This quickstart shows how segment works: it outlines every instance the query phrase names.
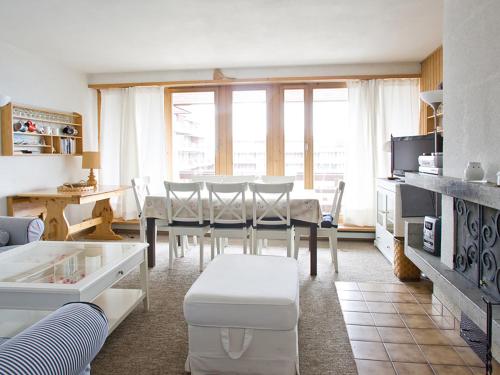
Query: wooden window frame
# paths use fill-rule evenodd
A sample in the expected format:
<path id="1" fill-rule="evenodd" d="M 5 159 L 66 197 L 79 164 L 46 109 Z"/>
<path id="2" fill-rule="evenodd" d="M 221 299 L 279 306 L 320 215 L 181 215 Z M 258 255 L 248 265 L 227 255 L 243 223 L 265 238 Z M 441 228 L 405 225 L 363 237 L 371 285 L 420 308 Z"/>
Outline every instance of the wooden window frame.
<path id="1" fill-rule="evenodd" d="M 266 91 L 266 152 L 266 175 L 275 175 L 274 169 L 275 161 L 275 154 L 280 154 L 275 151 L 275 144 L 273 143 L 275 139 L 276 129 L 275 117 L 278 116 L 278 123 L 279 121 L 279 112 L 276 112 L 275 106 L 279 98 L 276 93 L 276 85 L 256 84 L 247 84 L 243 85 L 224 86 L 230 90 L 230 102 L 227 104 L 230 106 L 232 114 L 232 93 L 236 91 L 256 91 L 261 90 Z M 232 121 L 232 115 L 230 120 L 227 127 L 230 129 L 230 137 L 227 138 L 228 146 L 228 150 L 230 147 L 231 169 L 231 176 L 233 172 L 233 165 L 232 161 L 233 156 Z"/>
<path id="2" fill-rule="evenodd" d="M 317 82 L 315 83 L 293 84 L 284 84 L 280 85 L 280 127 L 282 143 L 282 157 L 280 161 L 281 175 L 283 175 L 285 170 L 284 137 L 284 91 L 288 89 L 304 89 L 304 189 L 314 189 L 314 145 L 313 124 L 314 120 L 313 115 L 313 89 L 330 88 L 346 88 L 347 86 L 346 82 Z"/>
<path id="3" fill-rule="evenodd" d="M 308 82 L 310 83 L 286 84 L 254 84 L 207 86 L 175 87 L 166 87 L 164 98 L 165 119 L 167 130 L 168 175 L 172 179 L 173 163 L 173 146 L 172 94 L 179 92 L 202 92 L 211 91 L 215 93 L 215 126 L 216 132 L 215 137 L 216 141 L 215 154 L 215 174 L 220 175 L 233 175 L 232 106 L 233 91 L 266 90 L 267 115 L 266 156 L 266 170 L 268 175 L 276 176 L 285 175 L 285 145 L 284 122 L 284 91 L 290 89 L 304 89 L 304 188 L 309 189 L 314 188 L 314 166 L 313 111 L 313 90 L 319 88 L 347 88 L 346 82 Z"/>
<path id="4" fill-rule="evenodd" d="M 172 94 L 176 93 L 191 92 L 214 92 L 215 114 L 215 137 L 216 141 L 215 150 L 215 174 L 221 174 L 219 171 L 220 166 L 217 158 L 220 153 L 219 148 L 220 139 L 219 138 L 220 131 L 219 127 L 220 121 L 220 117 L 218 111 L 218 106 L 220 91 L 220 87 L 216 86 L 206 86 L 202 87 L 196 86 L 198 87 L 188 87 L 164 88 L 164 113 L 166 129 L 167 145 L 167 161 L 168 171 L 167 175 L 169 179 L 173 179 L 173 124 L 172 101 Z"/>

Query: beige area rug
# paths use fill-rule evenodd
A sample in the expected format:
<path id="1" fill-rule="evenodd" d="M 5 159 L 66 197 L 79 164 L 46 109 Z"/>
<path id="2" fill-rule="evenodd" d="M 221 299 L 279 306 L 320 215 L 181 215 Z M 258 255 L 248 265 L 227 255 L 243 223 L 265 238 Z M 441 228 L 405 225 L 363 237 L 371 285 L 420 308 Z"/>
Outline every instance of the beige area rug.
<path id="1" fill-rule="evenodd" d="M 173 270 L 167 270 L 168 248 L 163 237 L 157 251 L 157 265 L 150 273 L 151 310 L 145 313 L 141 305 L 114 331 L 97 357 L 92 364 L 93 375 L 126 374 L 183 374 L 188 349 L 187 336 L 187 327 L 183 318 L 182 303 L 185 294 L 199 274 L 198 269 L 198 247 L 191 247 L 184 258 L 177 259 Z M 373 247 L 357 250 L 348 249 L 339 252 L 341 272 L 335 276 L 327 250 L 321 248 L 318 253 L 318 276 L 314 279 L 309 276 L 309 252 L 302 248 L 299 259 L 301 279 L 301 316 L 299 324 L 299 338 L 300 370 L 302 375 L 317 374 L 356 374 L 356 368 L 334 282 L 339 276 L 359 278 L 370 262 L 370 256 L 384 266 L 386 262 L 378 255 L 374 256 Z M 123 287 L 139 287 L 138 273 L 132 273 L 116 286 Z M 266 253 L 276 255 L 284 255 L 285 249 L 270 248 Z M 225 252 L 230 253 L 241 253 L 241 248 L 231 247 Z M 210 246 L 205 246 L 208 255 Z M 349 262 L 351 251 L 354 256 Z M 341 270 L 351 269 L 348 273 Z M 351 244 L 345 247 L 355 246 Z"/>

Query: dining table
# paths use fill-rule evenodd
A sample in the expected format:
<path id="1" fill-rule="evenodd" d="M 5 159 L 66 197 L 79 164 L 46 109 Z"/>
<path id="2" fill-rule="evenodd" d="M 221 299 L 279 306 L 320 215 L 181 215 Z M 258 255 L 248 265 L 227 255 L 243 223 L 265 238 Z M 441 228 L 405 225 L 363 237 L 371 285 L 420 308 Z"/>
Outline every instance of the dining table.
<path id="1" fill-rule="evenodd" d="M 290 218 L 293 226 L 309 227 L 310 276 L 317 276 L 317 229 L 322 220 L 322 214 L 319 194 L 313 190 L 302 189 L 298 190 L 294 189 L 290 195 Z M 146 219 L 146 237 L 149 245 L 148 250 L 148 265 L 150 268 L 155 266 L 156 262 L 156 239 L 157 233 L 156 220 L 167 220 L 167 201 L 166 196 L 149 195 L 145 197 L 142 214 Z M 201 195 L 203 216 L 206 221 L 209 221 L 210 215 L 208 191 L 203 191 Z M 247 193 L 245 199 L 247 220 L 251 220 L 253 213 L 253 198 L 251 193 Z M 277 204 L 276 208 L 279 213 L 286 217 L 286 201 L 283 200 Z M 257 211 L 257 215 L 262 214 L 265 206 L 256 201 Z M 196 213 L 196 200 L 192 200 L 191 203 Z M 242 203 L 234 202 L 235 206 Z"/>

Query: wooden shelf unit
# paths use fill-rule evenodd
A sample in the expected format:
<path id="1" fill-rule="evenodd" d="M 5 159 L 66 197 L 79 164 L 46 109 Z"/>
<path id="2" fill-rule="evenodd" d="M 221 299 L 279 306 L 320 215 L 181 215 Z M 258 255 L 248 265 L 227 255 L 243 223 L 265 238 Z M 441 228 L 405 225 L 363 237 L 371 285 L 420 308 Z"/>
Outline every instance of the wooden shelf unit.
<path id="1" fill-rule="evenodd" d="M 1 156 L 45 156 L 50 155 L 73 156 L 82 155 L 83 147 L 83 136 L 82 115 L 74 112 L 65 112 L 13 103 L 9 103 L 0 109 L 1 121 Z M 57 129 L 58 134 L 41 134 L 34 132 L 24 132 L 14 131 L 14 124 L 19 122 L 24 123 L 29 120 L 45 128 L 50 127 L 54 133 Z M 74 139 L 74 153 L 63 153 L 61 142 L 62 139 Z M 62 133 L 63 128 L 67 126 L 73 126 L 79 133 L 75 136 L 68 135 Z M 30 143 L 24 144 L 15 143 L 15 139 L 21 139 Z M 35 153 L 22 153 L 23 150 L 33 151 L 35 150 L 40 151 Z M 39 139 L 39 144 L 32 143 L 27 140 Z"/>
<path id="2" fill-rule="evenodd" d="M 434 128 L 434 115 L 432 107 L 424 103 L 422 104 L 427 106 L 427 115 L 426 120 L 427 124 L 426 129 L 427 129 L 427 133 L 432 133 Z M 437 119 L 438 131 L 442 133 L 443 127 L 443 114 L 442 110 L 443 108 L 442 107 L 438 109 L 439 111 L 436 115 Z"/>

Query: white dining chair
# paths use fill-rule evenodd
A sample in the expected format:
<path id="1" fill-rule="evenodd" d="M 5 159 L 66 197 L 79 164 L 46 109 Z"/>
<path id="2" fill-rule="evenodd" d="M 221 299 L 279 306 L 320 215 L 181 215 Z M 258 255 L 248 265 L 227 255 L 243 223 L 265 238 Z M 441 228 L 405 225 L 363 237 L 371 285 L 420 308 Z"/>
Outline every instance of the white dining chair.
<path id="1" fill-rule="evenodd" d="M 199 182 L 172 182 L 164 181 L 167 200 L 167 214 L 169 229 L 169 267 L 173 268 L 173 257 L 176 239 L 176 236 L 185 236 L 190 235 L 199 237 L 199 245 L 200 253 L 199 270 L 203 271 L 204 246 L 203 239 L 205 234 L 210 232 L 210 227 L 208 222 L 204 221 L 201 194 L 203 187 L 203 183 Z"/>
<path id="2" fill-rule="evenodd" d="M 191 183 L 192 182 L 200 182 L 205 183 L 209 182 L 214 183 L 221 183 L 223 178 L 223 176 L 219 175 L 195 175 L 190 178 Z M 198 242 L 197 236 L 193 236 L 193 245 L 196 246 Z M 185 242 L 182 243 L 184 247 L 184 243 L 189 244 L 188 239 L 186 235 Z"/>
<path id="3" fill-rule="evenodd" d="M 141 242 L 146 242 L 146 218 L 143 213 L 144 204 L 146 196 L 150 195 L 150 191 L 149 187 L 150 183 L 150 177 L 145 176 L 143 177 L 137 177 L 132 179 L 131 182 L 133 189 L 135 199 L 136 203 L 139 221 L 140 229 L 140 238 Z M 156 228 L 161 228 L 167 230 L 169 229 L 167 220 L 156 219 Z M 156 232 L 155 234 L 155 241 L 156 239 Z"/>
<path id="4" fill-rule="evenodd" d="M 340 181 L 334 195 L 330 213 L 323 214 L 323 220 L 317 232 L 317 237 L 327 237 L 329 240 L 331 259 L 334 264 L 335 272 L 338 272 L 338 258 L 337 254 L 338 248 L 338 225 L 341 207 L 341 204 L 345 187 L 345 181 Z M 310 233 L 308 227 L 295 226 L 295 251 L 298 253 L 300 236 L 306 236 Z"/>
<path id="5" fill-rule="evenodd" d="M 259 180 L 263 183 L 270 184 L 274 184 L 293 183 L 295 180 L 295 176 L 273 176 L 263 175 L 259 177 Z"/>
<path id="6" fill-rule="evenodd" d="M 293 183 L 276 184 L 256 183 L 250 183 L 249 188 L 252 193 L 252 229 L 251 233 L 252 239 L 252 248 L 254 254 L 260 254 L 260 249 L 258 245 L 259 240 L 264 239 L 279 239 L 286 240 L 287 244 L 287 256 L 292 257 L 294 232 L 290 216 L 290 193 L 293 189 Z"/>
<path id="7" fill-rule="evenodd" d="M 224 183 L 220 184 L 208 183 L 206 185 L 209 195 L 210 220 L 211 232 L 211 258 L 214 259 L 214 250 L 216 242 L 217 244 L 217 254 L 224 253 L 224 246 L 221 246 L 221 240 L 232 238 L 242 239 L 243 253 L 247 254 L 247 241 L 249 237 L 249 226 L 247 221 L 245 195 L 249 185 L 244 181 L 243 183 Z"/>

